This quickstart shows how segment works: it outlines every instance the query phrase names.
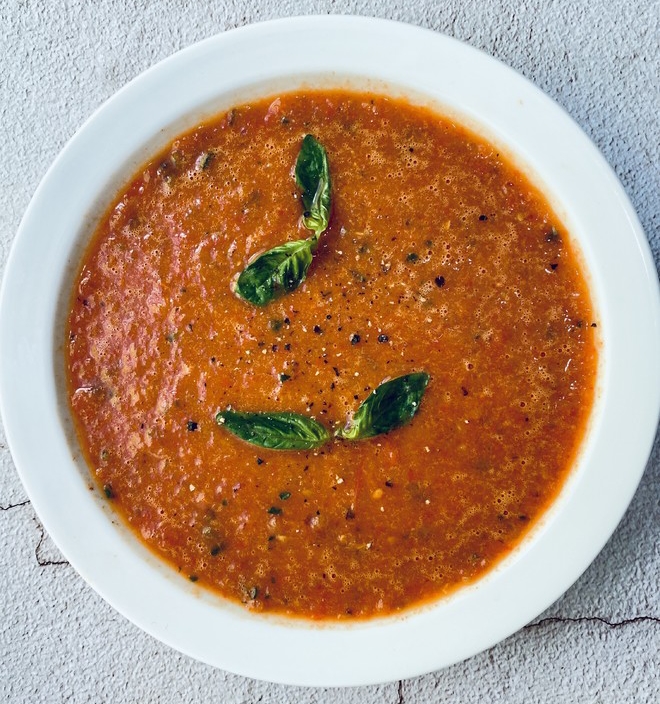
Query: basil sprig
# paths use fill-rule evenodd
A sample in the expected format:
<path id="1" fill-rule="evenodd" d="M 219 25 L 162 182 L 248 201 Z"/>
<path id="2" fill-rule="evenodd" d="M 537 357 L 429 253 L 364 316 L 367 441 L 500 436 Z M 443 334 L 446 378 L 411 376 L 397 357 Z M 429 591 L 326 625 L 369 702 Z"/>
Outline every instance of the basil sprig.
<path id="1" fill-rule="evenodd" d="M 239 276 L 234 286 L 234 292 L 243 299 L 258 306 L 263 306 L 278 297 L 296 289 L 305 279 L 321 234 L 327 229 L 330 217 L 331 201 L 331 183 L 326 149 L 311 135 L 307 134 L 303 140 L 296 164 L 295 172 L 296 182 L 302 193 L 301 198 L 304 209 L 302 220 L 305 227 L 313 232 L 312 236 L 306 239 L 287 242 L 259 255 L 249 263 Z"/>
<path id="2" fill-rule="evenodd" d="M 299 414 L 288 412 L 256 413 L 235 411 L 229 409 L 217 413 L 216 422 L 238 437 L 252 444 L 271 449 L 284 450 L 302 450 L 315 448 L 323 444 L 330 439 L 330 434 L 325 427 L 313 419 Z"/>
<path id="3" fill-rule="evenodd" d="M 423 372 L 404 375 L 380 384 L 360 406 L 346 426 L 337 430 L 334 436 L 351 441 L 365 439 L 388 432 L 408 423 L 417 412 L 430 377 Z M 238 437 L 252 444 L 271 449 L 284 450 L 314 449 L 331 439 L 331 435 L 325 427 L 312 418 L 291 412 L 274 412 L 270 413 L 242 412 L 227 409 L 216 414 L 216 422 Z"/>
<path id="4" fill-rule="evenodd" d="M 372 437 L 391 431 L 408 423 L 413 417 L 417 411 L 430 377 L 426 372 L 418 372 L 409 374 L 392 379 L 379 385 L 363 402 L 346 426 L 337 430 L 335 436 L 348 440 L 358 440 Z"/>

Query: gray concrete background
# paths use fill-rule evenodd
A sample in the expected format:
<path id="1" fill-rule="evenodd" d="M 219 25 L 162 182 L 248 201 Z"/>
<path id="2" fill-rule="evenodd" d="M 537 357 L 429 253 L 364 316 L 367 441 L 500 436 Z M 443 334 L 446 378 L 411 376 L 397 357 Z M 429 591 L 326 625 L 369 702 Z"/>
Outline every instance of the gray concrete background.
<path id="1" fill-rule="evenodd" d="M 3 270 L 19 221 L 41 178 L 62 147 L 93 110 L 135 75 L 176 51 L 210 35 L 256 21 L 301 14 L 353 13 L 402 20 L 447 34 L 482 49 L 524 74 L 563 106 L 597 144 L 624 184 L 651 242 L 657 267 L 660 255 L 660 4 L 647 0 L 459 0 L 402 2 L 398 0 L 270 0 L 180 1 L 65 0 L 56 4 L 34 0 L 0 0 L 0 266 Z M 339 690 L 284 687 L 250 680 L 202 665 L 151 639 L 111 609 L 75 573 L 48 538 L 24 493 L 0 430 L 0 699 L 9 702 L 299 702 L 303 703 L 436 702 L 660 702 L 660 498 L 660 444 L 656 441 L 652 458 L 631 507 L 608 545 L 579 581 L 543 615 L 506 641 L 463 663 L 423 677 L 382 686 Z"/>

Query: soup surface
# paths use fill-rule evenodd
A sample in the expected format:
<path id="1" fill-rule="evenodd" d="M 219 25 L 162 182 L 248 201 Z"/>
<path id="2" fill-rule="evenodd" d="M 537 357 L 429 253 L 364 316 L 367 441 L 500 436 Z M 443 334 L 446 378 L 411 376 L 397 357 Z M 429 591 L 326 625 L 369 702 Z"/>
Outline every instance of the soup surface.
<path id="1" fill-rule="evenodd" d="M 381 96 L 337 91 L 288 94 L 236 108 L 180 137 L 137 173 L 108 210 L 85 254 L 70 306 L 67 360 L 70 400 L 82 447 L 97 483 L 136 535 L 183 574 L 250 608 L 318 619 L 358 618 L 395 612 L 444 595 L 480 577 L 508 554 L 553 501 L 575 460 L 592 404 L 597 370 L 597 330 L 589 292 L 568 235 L 543 196 L 495 147 L 435 112 Z M 218 410 L 290 411 L 314 418 L 331 430 L 342 427 L 370 393 L 386 379 L 422 370 L 431 377 L 417 412 L 407 425 L 363 441 L 333 439 L 313 450 L 269 450 L 240 440 L 215 421 Z M 332 215 L 303 285 L 264 306 L 255 306 L 233 294 L 232 283 L 255 254 L 306 235 L 294 169 L 304 135 L 312 133 L 327 150 L 332 183 Z"/>

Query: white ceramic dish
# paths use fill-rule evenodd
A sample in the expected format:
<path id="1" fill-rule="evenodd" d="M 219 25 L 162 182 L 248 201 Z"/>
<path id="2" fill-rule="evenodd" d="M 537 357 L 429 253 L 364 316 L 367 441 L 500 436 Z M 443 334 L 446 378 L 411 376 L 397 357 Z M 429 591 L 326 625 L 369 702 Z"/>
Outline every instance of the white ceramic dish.
<path id="1" fill-rule="evenodd" d="M 114 607 L 153 636 L 194 657 L 230 671 L 267 680 L 304 685 L 352 685 L 381 682 L 429 672 L 471 656 L 511 634 L 540 613 L 574 582 L 607 541 L 628 505 L 643 471 L 657 424 L 660 401 L 660 309 L 657 277 L 644 235 L 623 190 L 602 157 L 564 112 L 523 78 L 482 53 L 431 31 L 366 18 L 308 17 L 260 24 L 223 34 L 192 47 L 155 66 L 116 94 L 79 130 L 44 178 L 23 220 L 6 269 L 0 305 L 0 395 L 7 436 L 18 470 L 35 508 L 53 539 L 81 575 Z M 318 626 L 255 615 L 222 601 L 174 575 L 117 522 L 89 486 L 89 476 L 77 450 L 62 389 L 64 311 L 81 251 L 96 221 L 118 187 L 157 149 L 201 118 L 249 98 L 306 85 L 344 85 L 348 83 L 441 104 L 513 154 L 544 188 L 578 242 L 588 269 L 599 315 L 603 346 L 599 397 L 581 458 L 561 496 L 544 521 L 512 557 L 482 581 L 451 598 L 405 616 L 349 625 Z"/>

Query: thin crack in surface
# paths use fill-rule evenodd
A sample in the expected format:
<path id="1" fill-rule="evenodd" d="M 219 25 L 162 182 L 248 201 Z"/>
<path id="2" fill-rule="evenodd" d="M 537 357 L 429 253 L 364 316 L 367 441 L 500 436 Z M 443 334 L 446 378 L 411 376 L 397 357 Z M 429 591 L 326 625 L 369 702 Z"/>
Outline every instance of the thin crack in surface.
<path id="1" fill-rule="evenodd" d="M 660 624 L 660 617 L 648 615 L 642 615 L 617 621 L 612 621 L 602 617 L 597 616 L 581 617 L 552 617 L 544 618 L 534 623 L 527 624 L 523 629 L 528 629 L 540 627 L 553 623 L 580 623 L 582 622 L 601 623 L 611 628 L 617 628 L 627 626 L 632 624 L 646 622 Z"/>
<path id="2" fill-rule="evenodd" d="M 399 680 L 398 683 L 398 689 L 397 691 L 398 695 L 397 704 L 404 704 L 403 687 L 403 680 Z"/>
<path id="3" fill-rule="evenodd" d="M 42 525 L 35 521 L 35 522 L 40 533 L 40 538 L 35 549 L 35 557 L 39 566 L 43 567 L 65 565 L 71 564 L 65 560 L 43 560 L 40 555 L 40 550 L 44 540 L 45 540 L 45 531 Z"/>
<path id="4" fill-rule="evenodd" d="M 0 511 L 7 511 L 24 506 L 30 503 L 29 499 L 21 502 L 4 506 L 0 505 Z"/>

